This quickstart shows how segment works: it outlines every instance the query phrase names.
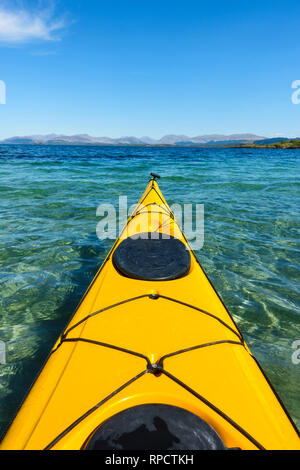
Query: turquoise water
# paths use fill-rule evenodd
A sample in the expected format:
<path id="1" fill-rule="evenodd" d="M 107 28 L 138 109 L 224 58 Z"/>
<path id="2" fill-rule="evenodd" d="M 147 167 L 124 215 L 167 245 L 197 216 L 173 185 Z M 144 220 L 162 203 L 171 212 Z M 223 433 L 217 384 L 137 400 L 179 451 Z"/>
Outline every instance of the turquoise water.
<path id="1" fill-rule="evenodd" d="M 112 244 L 112 240 L 98 241 L 95 230 L 100 218 L 96 216 L 97 205 L 106 202 L 117 204 L 119 195 L 127 195 L 129 205 L 137 202 L 146 185 L 150 171 L 161 173 L 160 187 L 169 203 L 205 203 L 205 242 L 203 248 L 195 253 L 241 329 L 252 351 L 259 361 L 296 423 L 300 428 L 300 366 L 292 363 L 292 342 L 300 339 L 300 269 L 299 265 L 300 153 L 296 150 L 154 148 L 17 146 L 0 146 L 0 339 L 7 344 L 6 364 L 0 364 L 0 425 L 3 432 L 60 332 L 68 320 L 102 260 Z"/>

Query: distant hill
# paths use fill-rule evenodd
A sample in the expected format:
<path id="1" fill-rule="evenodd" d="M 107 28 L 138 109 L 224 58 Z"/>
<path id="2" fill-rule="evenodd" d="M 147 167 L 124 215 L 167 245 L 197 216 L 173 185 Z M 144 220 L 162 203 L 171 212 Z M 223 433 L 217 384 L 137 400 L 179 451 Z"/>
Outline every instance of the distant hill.
<path id="1" fill-rule="evenodd" d="M 300 138 L 284 139 L 283 138 L 279 140 L 278 141 L 278 137 L 273 139 L 267 139 L 261 140 L 251 143 L 244 143 L 236 145 L 233 146 L 236 148 L 259 148 L 280 149 L 300 149 Z"/>
<path id="2" fill-rule="evenodd" d="M 259 142 L 267 138 L 251 134 L 241 134 L 223 135 L 219 134 L 201 135 L 193 137 L 189 137 L 185 135 L 167 135 L 159 139 L 155 139 L 148 137 L 143 137 L 139 138 L 132 136 L 126 136 L 118 138 L 100 137 L 94 137 L 87 134 L 70 135 L 50 134 L 46 135 L 17 136 L 2 140 L 0 144 L 33 144 L 56 145 L 152 145 L 173 145 L 184 146 L 203 145 L 214 146 L 232 144 L 236 143 Z"/>
<path id="3" fill-rule="evenodd" d="M 275 137 L 277 138 L 262 139 L 254 141 L 253 144 L 266 145 L 277 143 L 279 143 L 283 141 L 284 140 L 288 142 L 292 140 L 300 140 L 300 138 L 294 138 L 292 139 L 284 137 Z"/>

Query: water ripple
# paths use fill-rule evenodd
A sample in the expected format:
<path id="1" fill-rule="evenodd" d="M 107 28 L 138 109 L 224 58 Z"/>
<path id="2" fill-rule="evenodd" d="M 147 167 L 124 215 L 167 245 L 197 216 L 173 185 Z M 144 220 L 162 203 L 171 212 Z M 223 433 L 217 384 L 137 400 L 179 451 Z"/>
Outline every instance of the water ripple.
<path id="1" fill-rule="evenodd" d="M 231 149 L 148 148 L 108 147 L 0 146 L 0 312 L 1 318 L 0 339 L 7 341 L 7 364 L 0 366 L 0 422 L 2 429 L 6 426 L 58 335 L 65 324 L 111 245 L 111 240 L 100 243 L 94 232 L 97 224 L 96 207 L 103 202 L 118 204 L 118 195 L 128 195 L 128 205 L 135 203 L 143 191 L 151 170 L 162 174 L 161 188 L 169 203 L 205 203 L 205 246 L 196 254 L 245 336 L 252 351 L 257 357 L 295 421 L 300 425 L 300 365 L 294 365 L 291 360 L 293 340 L 300 339 L 300 276 L 299 257 L 300 160 L 298 151 Z"/>

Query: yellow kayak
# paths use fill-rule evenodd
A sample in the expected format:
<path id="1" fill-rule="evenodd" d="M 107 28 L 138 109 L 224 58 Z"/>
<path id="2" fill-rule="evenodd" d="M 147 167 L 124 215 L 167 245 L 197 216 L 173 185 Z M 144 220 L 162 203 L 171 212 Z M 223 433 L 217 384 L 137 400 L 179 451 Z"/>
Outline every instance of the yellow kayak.
<path id="1" fill-rule="evenodd" d="M 45 364 L 2 441 L 0 449 L 74 449 L 155 450 L 180 449 L 300 449 L 299 433 L 246 344 L 242 335 L 197 260 L 161 192 L 154 174 L 140 201 L 88 289 L 70 322 L 54 346 Z"/>

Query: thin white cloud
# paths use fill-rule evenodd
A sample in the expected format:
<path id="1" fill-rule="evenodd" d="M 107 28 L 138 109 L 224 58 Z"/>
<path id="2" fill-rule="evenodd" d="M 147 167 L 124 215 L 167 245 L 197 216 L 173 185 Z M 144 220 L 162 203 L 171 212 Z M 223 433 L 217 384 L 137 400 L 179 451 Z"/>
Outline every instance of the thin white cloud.
<path id="1" fill-rule="evenodd" d="M 17 9 L 11 10 L 0 6 L 0 42 L 5 43 L 21 43 L 39 40 L 46 41 L 53 41 L 59 39 L 58 32 L 62 30 L 66 25 L 65 20 L 54 18 L 53 14 L 48 10 L 32 11 L 21 9 Z"/>

